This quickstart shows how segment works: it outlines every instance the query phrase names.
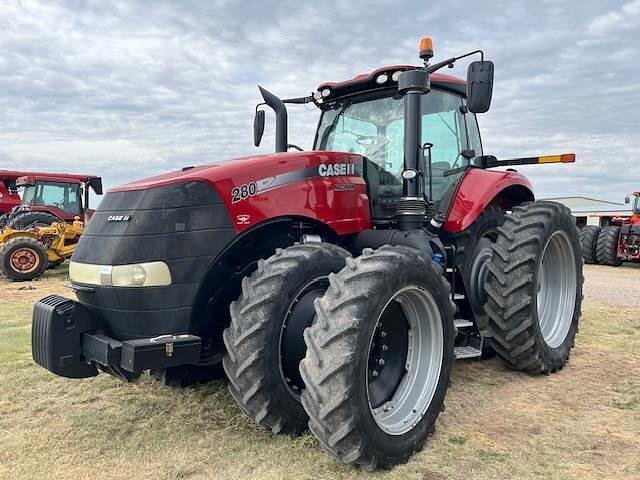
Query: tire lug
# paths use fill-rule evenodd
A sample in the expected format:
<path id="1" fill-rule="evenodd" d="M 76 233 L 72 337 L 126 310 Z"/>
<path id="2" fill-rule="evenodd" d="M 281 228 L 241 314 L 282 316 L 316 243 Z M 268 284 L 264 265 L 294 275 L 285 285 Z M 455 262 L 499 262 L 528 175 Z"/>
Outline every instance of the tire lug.
<path id="1" fill-rule="evenodd" d="M 387 332 L 385 331 L 381 331 L 380 335 L 382 336 L 380 337 L 384 337 L 383 338 L 387 336 Z"/>
<path id="2" fill-rule="evenodd" d="M 388 349 L 388 345 L 384 344 L 382 346 L 382 350 L 385 351 L 389 350 Z"/>
<path id="3" fill-rule="evenodd" d="M 376 377 L 380 374 L 379 373 L 377 370 L 373 370 L 372 372 L 372 376 L 375 377 Z"/>
<path id="4" fill-rule="evenodd" d="M 378 363 L 380 366 L 384 366 L 385 364 L 385 360 L 382 358 L 381 357 L 378 361 Z"/>

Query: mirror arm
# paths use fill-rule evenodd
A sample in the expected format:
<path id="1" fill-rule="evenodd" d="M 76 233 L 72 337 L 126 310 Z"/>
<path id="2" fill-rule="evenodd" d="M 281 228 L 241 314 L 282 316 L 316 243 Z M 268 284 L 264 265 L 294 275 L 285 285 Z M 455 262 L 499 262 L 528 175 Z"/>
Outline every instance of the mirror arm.
<path id="1" fill-rule="evenodd" d="M 469 56 L 479 53 L 481 57 L 481 61 L 484 61 L 484 54 L 482 50 L 474 50 L 476 51 L 469 52 L 463 55 L 457 57 L 453 57 L 437 63 L 428 67 L 428 73 L 433 73 L 438 70 L 444 67 L 449 65 L 453 65 L 456 61 Z"/>
<path id="2" fill-rule="evenodd" d="M 282 103 L 297 104 L 304 104 L 309 103 L 313 101 L 313 96 L 309 96 L 305 97 L 300 97 L 288 99 L 284 99 Z"/>

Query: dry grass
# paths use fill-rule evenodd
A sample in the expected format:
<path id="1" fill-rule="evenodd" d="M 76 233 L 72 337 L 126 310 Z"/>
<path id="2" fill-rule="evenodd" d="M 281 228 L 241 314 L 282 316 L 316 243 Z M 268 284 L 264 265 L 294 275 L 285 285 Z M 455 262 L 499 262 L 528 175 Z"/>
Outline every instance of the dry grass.
<path id="1" fill-rule="evenodd" d="M 0 479 L 88 478 L 229 479 L 332 478 L 499 479 L 565 478 L 569 479 L 640 478 L 640 308 L 637 304 L 640 269 L 629 267 L 620 268 L 588 267 L 584 313 L 576 348 L 568 366 L 557 375 L 537 377 L 506 371 L 498 360 L 456 363 L 446 411 L 440 417 L 437 431 L 423 451 L 390 472 L 361 473 L 344 466 L 325 454 L 309 433 L 296 438 L 268 434 L 248 421 L 235 406 L 222 382 L 185 390 L 173 390 L 146 378 L 129 386 L 105 374 L 83 382 L 58 378 L 32 363 L 30 356 L 30 314 L 33 301 L 51 292 L 71 295 L 63 286 L 64 272 L 48 272 L 44 280 L 27 284 L 0 283 Z M 617 287 L 613 295 L 603 295 L 615 277 Z"/>

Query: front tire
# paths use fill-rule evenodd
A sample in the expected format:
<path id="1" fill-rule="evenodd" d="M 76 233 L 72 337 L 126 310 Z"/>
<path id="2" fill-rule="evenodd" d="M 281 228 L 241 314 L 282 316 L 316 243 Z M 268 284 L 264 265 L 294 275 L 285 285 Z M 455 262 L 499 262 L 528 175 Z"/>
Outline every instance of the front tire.
<path id="1" fill-rule="evenodd" d="M 581 310 L 583 277 L 581 248 L 576 227 L 568 209 L 560 204 L 552 202 L 534 202 L 515 207 L 512 214 L 506 217 L 504 225 L 499 228 L 486 286 L 487 300 L 485 309 L 489 315 L 489 330 L 493 347 L 508 367 L 531 373 L 550 373 L 561 369 L 567 360 L 574 342 Z"/>
<path id="2" fill-rule="evenodd" d="M 596 251 L 597 242 L 601 228 L 597 226 L 585 226 L 580 230 L 579 234 L 582 250 L 583 259 L 586 264 L 597 264 Z"/>
<path id="3" fill-rule="evenodd" d="M 618 243 L 620 232 L 620 227 L 616 226 L 606 226 L 601 229 L 597 239 L 596 254 L 598 262 L 602 265 L 614 266 L 616 267 L 622 265 L 622 261 L 617 256 Z"/>
<path id="4" fill-rule="evenodd" d="M 302 402 L 309 416 L 309 427 L 325 449 L 345 463 L 371 470 L 377 467 L 390 468 L 399 463 L 406 462 L 411 454 L 421 449 L 428 435 L 434 431 L 436 419 L 442 410 L 452 368 L 454 336 L 453 317 L 455 306 L 451 300 L 450 286 L 443 277 L 441 266 L 414 249 L 398 246 L 385 246 L 375 251 L 366 248 L 361 257 L 347 260 L 347 266 L 337 274 L 329 277 L 330 287 L 321 299 L 315 301 L 316 319 L 304 335 L 308 353 L 299 366 L 307 388 L 302 394 Z"/>
<path id="5" fill-rule="evenodd" d="M 6 242 L 0 249 L 0 270 L 10 279 L 14 281 L 29 281 L 41 276 L 48 267 L 48 254 L 45 246 L 34 238 L 26 237 L 17 237 Z"/>
<path id="6" fill-rule="evenodd" d="M 328 275 L 343 268 L 349 253 L 336 245 L 318 242 L 296 245 L 283 249 L 279 249 L 268 259 L 259 261 L 257 271 L 242 280 L 242 295 L 230 305 L 231 325 L 222 333 L 227 352 L 223 360 L 224 369 L 229 380 L 229 391 L 242 410 L 257 423 L 274 433 L 299 433 L 307 428 L 308 417 L 300 401 L 300 392 L 304 390 L 304 384 L 299 373 L 298 366 L 306 351 L 302 336 L 304 329 L 311 324 L 315 315 L 313 308 L 313 300 L 322 295 L 328 286 Z"/>

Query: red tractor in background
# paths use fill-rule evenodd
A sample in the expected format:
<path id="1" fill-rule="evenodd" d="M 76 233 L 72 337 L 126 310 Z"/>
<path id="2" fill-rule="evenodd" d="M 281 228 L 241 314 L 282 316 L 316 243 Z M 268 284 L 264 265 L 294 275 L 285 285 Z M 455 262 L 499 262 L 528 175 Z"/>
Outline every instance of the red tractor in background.
<path id="1" fill-rule="evenodd" d="M 568 208 L 555 202 L 535 201 L 530 182 L 519 172 L 490 170 L 494 167 L 574 161 L 574 154 L 499 160 L 483 153 L 475 114 L 489 110 L 493 83 L 493 66 L 479 50 L 431 65 L 432 45 L 428 38 L 421 41 L 422 66 L 388 66 L 340 83 L 324 83 L 310 96 L 284 100 L 261 88 L 263 100 L 276 114 L 276 153 L 192 167 L 110 189 L 85 230 L 70 261 L 70 276 L 78 301 L 54 295 L 35 303 L 32 320 L 33 360 L 59 376 L 88 379 L 102 371 L 131 382 L 147 371 L 164 380 L 186 379 L 198 372 L 215 372 L 222 361 L 232 397 L 250 418 L 274 433 L 297 433 L 309 427 L 327 451 L 346 463 L 367 469 L 388 468 L 407 459 L 424 444 L 442 410 L 454 360 L 482 356 L 494 350 L 511 369 L 545 375 L 563 369 L 573 346 L 581 310 L 583 275 L 578 232 Z M 287 142 L 287 104 L 314 103 L 321 113 L 313 149 L 306 152 Z M 435 72 L 475 53 L 482 57 L 469 65 L 466 81 Z M 265 111 L 256 109 L 254 141 L 259 144 L 264 127 Z"/>
<path id="2" fill-rule="evenodd" d="M 83 221 L 87 221 L 93 211 L 89 209 L 89 188 L 99 195 L 102 195 L 102 181 L 100 177 L 87 175 L 0 170 L 0 228 L 7 226 L 17 230 L 28 228 L 32 226 L 49 226 L 55 222 L 73 223 L 77 216 Z M 22 199 L 18 193 L 19 189 L 23 190 Z"/>
<path id="3" fill-rule="evenodd" d="M 640 192 L 635 192 L 625 198 L 625 203 L 632 204 L 632 214 L 630 218 L 613 217 L 611 225 L 603 227 L 593 226 L 583 227 L 580 232 L 580 237 L 585 263 L 613 266 L 620 266 L 624 262 L 640 262 Z"/>

